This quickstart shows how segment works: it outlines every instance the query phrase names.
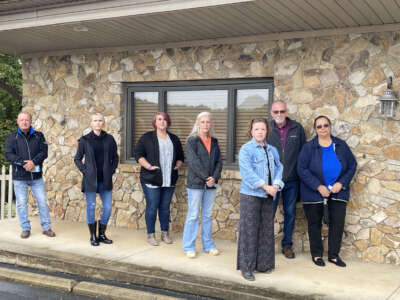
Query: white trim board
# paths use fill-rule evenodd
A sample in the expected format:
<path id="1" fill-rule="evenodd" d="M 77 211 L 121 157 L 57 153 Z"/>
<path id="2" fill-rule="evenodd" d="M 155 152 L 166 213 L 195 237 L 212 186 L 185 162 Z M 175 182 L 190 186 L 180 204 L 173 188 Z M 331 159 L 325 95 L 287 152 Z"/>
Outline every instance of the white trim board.
<path id="1" fill-rule="evenodd" d="M 0 16 L 0 31 L 11 30 L 44 26 L 64 24 L 123 17 L 158 13 L 181 10 L 205 7 L 211 7 L 255 1 L 253 0 L 144 0 L 138 1 L 120 0 L 95 3 L 85 4 L 56 8 L 44 9 L 30 12 L 26 12 L 10 15 Z"/>

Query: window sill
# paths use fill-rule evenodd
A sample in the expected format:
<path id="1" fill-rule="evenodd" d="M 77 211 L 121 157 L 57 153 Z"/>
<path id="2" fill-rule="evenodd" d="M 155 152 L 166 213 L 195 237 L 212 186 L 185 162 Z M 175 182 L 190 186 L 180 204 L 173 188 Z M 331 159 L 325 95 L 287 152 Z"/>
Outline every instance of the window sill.
<path id="1" fill-rule="evenodd" d="M 221 179 L 226 180 L 228 179 L 233 180 L 241 180 L 240 171 L 239 173 L 238 166 L 234 164 L 230 164 L 232 165 L 228 165 L 224 166 L 223 171 L 222 169 Z M 140 165 L 136 163 L 121 163 L 118 167 L 118 171 L 116 172 L 125 173 L 139 173 L 140 171 Z M 183 176 L 187 176 L 187 168 L 185 165 L 181 167 L 179 171 L 179 175 Z"/>

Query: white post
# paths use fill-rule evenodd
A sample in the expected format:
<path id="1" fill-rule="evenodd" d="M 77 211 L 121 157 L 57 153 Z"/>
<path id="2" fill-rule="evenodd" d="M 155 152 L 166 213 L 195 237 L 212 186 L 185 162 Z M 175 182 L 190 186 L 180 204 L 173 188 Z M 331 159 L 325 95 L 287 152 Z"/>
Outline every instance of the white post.
<path id="1" fill-rule="evenodd" d="M 3 165 L 1 169 L 1 212 L 0 219 L 2 220 L 4 219 L 5 211 L 5 185 L 6 177 L 5 170 L 5 166 Z"/>
<path id="2" fill-rule="evenodd" d="M 12 213 L 13 197 L 13 193 L 12 176 L 12 166 L 11 164 L 9 168 L 8 181 L 8 218 L 12 218 Z"/>

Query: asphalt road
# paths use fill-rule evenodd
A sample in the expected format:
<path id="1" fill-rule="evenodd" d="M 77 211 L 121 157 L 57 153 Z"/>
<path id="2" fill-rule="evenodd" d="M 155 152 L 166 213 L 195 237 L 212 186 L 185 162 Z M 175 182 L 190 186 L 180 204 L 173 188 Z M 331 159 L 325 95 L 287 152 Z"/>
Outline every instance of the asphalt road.
<path id="1" fill-rule="evenodd" d="M 0 281 L 0 300 L 38 300 L 36 299 L 45 300 L 90 300 L 95 299 L 99 300 L 99 298 L 93 298 L 85 296 L 77 295 L 60 291 L 52 290 L 44 288 L 22 284 L 4 281 Z"/>

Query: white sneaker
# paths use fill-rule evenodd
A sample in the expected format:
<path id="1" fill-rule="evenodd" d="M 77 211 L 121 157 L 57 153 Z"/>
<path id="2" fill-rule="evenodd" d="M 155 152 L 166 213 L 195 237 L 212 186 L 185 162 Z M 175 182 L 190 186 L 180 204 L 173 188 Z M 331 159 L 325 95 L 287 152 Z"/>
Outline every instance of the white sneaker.
<path id="1" fill-rule="evenodd" d="M 213 256 L 216 256 L 220 254 L 220 251 L 216 248 L 212 249 L 207 253 Z"/>
<path id="2" fill-rule="evenodd" d="M 195 258 L 196 256 L 196 252 L 194 251 L 187 251 L 186 254 L 187 257 L 190 258 Z"/>

